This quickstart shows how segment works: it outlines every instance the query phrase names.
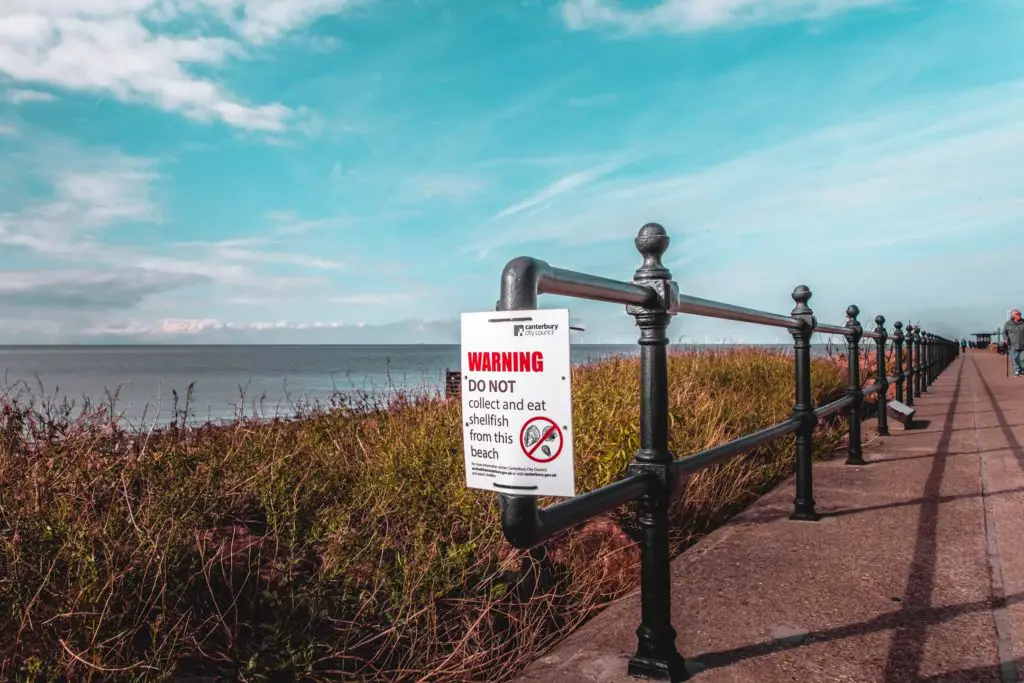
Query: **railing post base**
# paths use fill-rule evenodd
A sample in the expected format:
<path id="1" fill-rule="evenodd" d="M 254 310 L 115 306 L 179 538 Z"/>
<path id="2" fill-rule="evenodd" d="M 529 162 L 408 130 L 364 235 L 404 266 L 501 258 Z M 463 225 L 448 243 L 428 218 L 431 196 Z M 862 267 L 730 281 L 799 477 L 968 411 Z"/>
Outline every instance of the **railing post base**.
<path id="1" fill-rule="evenodd" d="M 846 465 L 856 466 L 867 465 L 869 464 L 868 461 L 864 460 L 862 456 L 854 457 L 848 457 L 845 462 Z"/>
<path id="2" fill-rule="evenodd" d="M 815 511 L 813 501 L 811 501 L 809 505 L 802 506 L 797 502 L 797 508 L 789 515 L 789 519 L 793 521 L 807 521 L 816 522 L 820 520 L 821 518 L 820 514 Z"/>
<path id="3" fill-rule="evenodd" d="M 664 681 L 675 683 L 688 680 L 690 678 L 684 658 L 675 651 L 674 640 L 668 652 L 646 655 L 635 654 L 629 661 L 627 671 L 630 677 L 647 680 Z M 642 634 L 643 626 L 637 632 L 638 637 L 642 642 L 647 634 Z"/>

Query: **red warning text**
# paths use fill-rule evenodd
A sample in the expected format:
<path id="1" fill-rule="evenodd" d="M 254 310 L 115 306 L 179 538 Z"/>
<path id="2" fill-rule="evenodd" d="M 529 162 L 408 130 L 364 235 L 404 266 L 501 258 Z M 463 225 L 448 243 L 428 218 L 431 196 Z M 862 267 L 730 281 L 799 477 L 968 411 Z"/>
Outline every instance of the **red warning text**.
<path id="1" fill-rule="evenodd" d="M 474 372 L 543 372 L 544 368 L 543 353 L 539 351 L 531 352 L 468 352 L 469 371 Z"/>

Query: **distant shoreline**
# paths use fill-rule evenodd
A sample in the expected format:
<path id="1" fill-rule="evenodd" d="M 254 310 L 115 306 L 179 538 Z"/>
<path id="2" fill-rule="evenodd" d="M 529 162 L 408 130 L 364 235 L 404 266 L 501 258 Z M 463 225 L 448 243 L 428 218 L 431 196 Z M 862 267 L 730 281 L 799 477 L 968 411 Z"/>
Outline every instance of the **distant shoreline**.
<path id="1" fill-rule="evenodd" d="M 154 348 L 328 348 L 336 347 L 347 348 L 418 348 L 425 347 L 444 348 L 459 347 L 460 343 L 377 343 L 286 343 L 276 344 L 254 343 L 107 343 L 73 343 L 71 344 L 0 344 L 0 350 L 15 349 L 71 349 Z M 791 344 L 770 342 L 738 342 L 720 343 L 670 342 L 668 347 L 731 348 L 754 347 L 787 347 Z M 573 347 L 593 347 L 604 348 L 609 347 L 640 348 L 636 342 L 623 343 L 571 342 Z M 812 346 L 828 346 L 827 342 L 811 343 Z"/>

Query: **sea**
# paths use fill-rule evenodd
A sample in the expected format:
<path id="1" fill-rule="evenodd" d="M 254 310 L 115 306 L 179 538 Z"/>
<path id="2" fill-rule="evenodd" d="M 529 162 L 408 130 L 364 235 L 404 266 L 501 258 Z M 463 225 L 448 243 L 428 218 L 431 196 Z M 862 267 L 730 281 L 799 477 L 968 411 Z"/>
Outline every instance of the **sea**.
<path id="1" fill-rule="evenodd" d="M 244 416 L 261 418 L 290 417 L 307 407 L 331 405 L 332 399 L 385 398 L 398 390 L 421 395 L 444 394 L 446 371 L 460 369 L 459 345 L 353 345 L 123 346 L 79 346 L 0 346 L 1 389 L 10 396 L 42 403 L 70 403 L 76 411 L 85 403 L 113 405 L 114 412 L 134 426 L 161 426 L 184 416 L 191 423 L 230 421 Z M 583 363 L 613 356 L 638 355 L 638 345 L 571 345 L 572 363 Z"/>

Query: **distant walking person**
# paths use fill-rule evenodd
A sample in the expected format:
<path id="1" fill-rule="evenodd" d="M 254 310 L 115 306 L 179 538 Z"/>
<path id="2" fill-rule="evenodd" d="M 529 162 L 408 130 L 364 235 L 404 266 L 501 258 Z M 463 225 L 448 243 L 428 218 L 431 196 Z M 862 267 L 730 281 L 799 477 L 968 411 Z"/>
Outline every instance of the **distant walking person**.
<path id="1" fill-rule="evenodd" d="M 1007 350 L 1013 365 L 1013 372 L 1014 376 L 1020 376 L 1024 375 L 1024 323 L 1020 310 L 1015 309 L 1011 313 L 1010 320 L 1005 324 L 1003 329 L 1004 339 L 1007 346 Z"/>

